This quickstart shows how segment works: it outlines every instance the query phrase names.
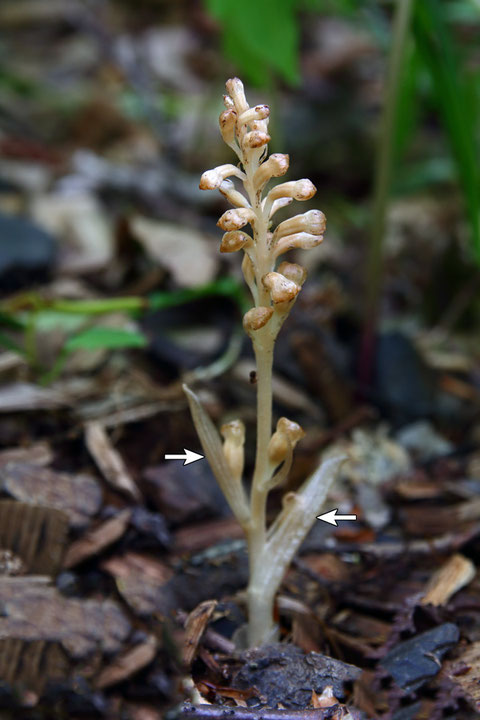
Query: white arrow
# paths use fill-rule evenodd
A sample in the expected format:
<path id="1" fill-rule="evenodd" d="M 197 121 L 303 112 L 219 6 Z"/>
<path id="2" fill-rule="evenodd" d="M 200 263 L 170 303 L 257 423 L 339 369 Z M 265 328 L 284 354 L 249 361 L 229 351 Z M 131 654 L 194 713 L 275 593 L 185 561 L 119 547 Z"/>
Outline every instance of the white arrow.
<path id="1" fill-rule="evenodd" d="M 346 515 L 337 515 L 338 509 L 339 508 L 335 508 L 335 509 L 321 515 L 317 516 L 317 519 L 322 520 L 337 527 L 337 520 L 356 520 L 357 518 L 356 514 Z"/>
<path id="2" fill-rule="evenodd" d="M 204 458 L 204 456 L 193 451 L 184 448 L 184 454 L 167 454 L 164 456 L 166 460 L 184 460 L 183 465 L 186 465 L 196 461 Z"/>

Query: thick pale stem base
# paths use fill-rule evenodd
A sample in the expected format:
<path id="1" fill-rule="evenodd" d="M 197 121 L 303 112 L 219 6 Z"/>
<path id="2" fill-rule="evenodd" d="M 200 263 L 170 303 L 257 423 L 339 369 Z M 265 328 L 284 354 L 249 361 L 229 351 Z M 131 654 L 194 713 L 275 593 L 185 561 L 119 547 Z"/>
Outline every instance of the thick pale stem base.
<path id="1" fill-rule="evenodd" d="M 257 647 L 267 643 L 276 641 L 278 630 L 273 617 L 274 600 L 277 588 L 275 588 L 273 592 L 271 587 L 266 588 L 264 584 L 256 584 L 254 580 L 251 580 L 247 590 L 248 610 L 248 647 Z"/>

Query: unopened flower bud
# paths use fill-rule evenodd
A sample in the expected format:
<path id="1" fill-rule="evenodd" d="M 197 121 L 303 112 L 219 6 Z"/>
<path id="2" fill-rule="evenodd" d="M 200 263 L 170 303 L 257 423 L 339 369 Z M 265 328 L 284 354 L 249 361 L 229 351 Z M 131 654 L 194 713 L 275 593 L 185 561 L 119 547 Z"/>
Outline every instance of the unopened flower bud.
<path id="1" fill-rule="evenodd" d="M 260 105 L 249 109 L 241 114 L 238 119 L 238 123 L 241 125 L 250 124 L 256 121 L 263 120 L 269 117 L 270 111 L 268 105 Z"/>
<path id="2" fill-rule="evenodd" d="M 258 330 L 265 326 L 273 315 L 273 308 L 260 306 L 251 309 L 244 315 L 243 324 L 245 331 L 249 334 L 250 332 Z"/>
<path id="3" fill-rule="evenodd" d="M 225 231 L 239 230 L 247 224 L 249 223 L 253 223 L 255 219 L 255 213 L 249 208 L 237 208 L 226 211 L 219 219 L 217 223 L 218 226 Z"/>
<path id="4" fill-rule="evenodd" d="M 249 109 L 249 106 L 246 99 L 243 84 L 240 79 L 235 77 L 226 81 L 226 89 L 234 104 L 236 110 L 239 115 Z"/>
<path id="5" fill-rule="evenodd" d="M 202 174 L 199 186 L 201 190 L 208 190 L 217 189 L 226 178 L 233 175 L 242 179 L 245 179 L 245 174 L 237 167 L 231 164 L 225 164 L 207 171 Z"/>
<path id="6" fill-rule="evenodd" d="M 223 450 L 226 459 L 233 476 L 238 479 L 242 477 L 244 464 L 244 453 L 245 431 L 245 427 L 242 421 L 238 420 L 233 421 L 225 424 L 221 427 L 221 433 L 224 439 Z"/>
<path id="7" fill-rule="evenodd" d="M 289 156 L 285 154 L 275 153 L 270 156 L 258 169 L 255 174 L 253 179 L 253 183 L 257 191 L 262 190 L 266 183 L 273 177 L 279 177 L 283 175 L 287 172 L 289 165 Z"/>
<path id="8" fill-rule="evenodd" d="M 281 303 L 288 302 L 294 299 L 301 289 L 297 284 L 288 279 L 278 272 L 269 272 L 262 279 L 263 285 L 269 292 L 273 302 L 276 304 Z"/>
<path id="9" fill-rule="evenodd" d="M 243 141 L 244 146 L 252 149 L 261 147 L 267 144 L 271 139 L 268 133 L 258 130 L 254 130 L 245 134 Z"/>
<path id="10" fill-rule="evenodd" d="M 223 139 L 225 143 L 229 145 L 233 143 L 235 139 L 235 130 L 237 115 L 233 108 L 228 108 L 221 113 L 219 117 L 219 122 L 220 130 Z"/>
<path id="11" fill-rule="evenodd" d="M 223 96 L 223 100 L 225 108 L 228 109 L 234 108 L 234 103 L 232 99 L 229 95 L 225 94 Z"/>
<path id="12" fill-rule="evenodd" d="M 297 215 L 286 220 L 279 224 L 276 229 L 274 235 L 274 242 L 288 235 L 304 232 L 314 235 L 321 235 L 325 232 L 326 226 L 326 222 L 325 215 L 320 210 L 311 210 L 305 213 Z"/>
<path id="13" fill-rule="evenodd" d="M 253 243 L 251 237 L 246 233 L 239 231 L 231 231 L 224 234 L 221 241 L 220 250 L 221 253 L 230 253 L 238 251 L 247 245 Z"/>
<path id="14" fill-rule="evenodd" d="M 229 179 L 223 181 L 219 187 L 220 192 L 228 199 L 231 204 L 237 207 L 243 207 L 247 208 L 251 206 L 250 205 L 246 197 L 236 189 L 234 183 Z"/>
<path id="15" fill-rule="evenodd" d="M 274 214 L 279 210 L 287 206 L 293 202 L 293 197 L 283 197 L 285 198 L 280 198 L 274 201 L 272 205 L 271 209 L 269 213 L 269 218 L 273 217 Z"/>
<path id="16" fill-rule="evenodd" d="M 296 200 L 303 201 L 311 199 L 316 194 L 316 189 L 312 182 L 308 179 L 302 179 L 297 181 L 291 181 L 277 185 L 268 193 L 268 199 L 271 201 L 284 197 L 291 197 Z"/>
<path id="17" fill-rule="evenodd" d="M 283 417 L 278 420 L 275 433 L 273 434 L 268 447 L 269 460 L 276 465 L 284 461 L 290 448 L 293 450 L 298 441 L 306 434 L 299 424 L 298 424 Z"/>
<path id="18" fill-rule="evenodd" d="M 241 268 L 246 282 L 252 291 L 255 285 L 255 270 L 251 259 L 246 252 L 243 259 Z"/>
<path id="19" fill-rule="evenodd" d="M 274 257 L 276 258 L 289 250 L 298 248 L 301 249 L 311 249 L 319 245 L 323 240 L 323 235 L 314 235 L 304 232 L 300 232 L 280 239 L 275 245 L 274 252 Z"/>
<path id="20" fill-rule="evenodd" d="M 306 279 L 307 273 L 306 269 L 300 265 L 295 263 L 290 263 L 285 261 L 281 263 L 277 269 L 277 271 L 300 287 L 303 285 Z"/>

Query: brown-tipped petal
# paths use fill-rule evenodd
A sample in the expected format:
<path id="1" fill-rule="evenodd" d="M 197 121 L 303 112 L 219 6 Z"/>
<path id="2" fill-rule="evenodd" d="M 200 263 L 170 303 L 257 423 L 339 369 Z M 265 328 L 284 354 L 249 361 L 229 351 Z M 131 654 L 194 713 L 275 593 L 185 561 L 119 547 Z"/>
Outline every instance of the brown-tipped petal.
<path id="1" fill-rule="evenodd" d="M 263 277 L 262 280 L 264 286 L 269 292 L 274 304 L 288 302 L 294 299 L 300 290 L 300 287 L 293 282 L 289 280 L 281 274 L 277 272 L 270 272 Z"/>
<path id="2" fill-rule="evenodd" d="M 225 212 L 219 219 L 217 223 L 218 226 L 225 231 L 239 230 L 247 224 L 249 223 L 253 223 L 255 219 L 255 213 L 250 208 L 240 208 L 236 209 L 232 209 Z"/>
<path id="3" fill-rule="evenodd" d="M 295 263 L 290 263 L 284 260 L 279 266 L 276 270 L 280 273 L 300 287 L 304 284 L 307 276 L 307 272 L 305 268 L 300 265 Z"/>
<path id="4" fill-rule="evenodd" d="M 208 190 L 217 189 L 227 177 L 234 176 L 238 177 L 243 180 L 246 176 L 239 168 L 231 164 L 225 164 L 207 171 L 202 174 L 199 186 L 201 190 Z"/>
<path id="5" fill-rule="evenodd" d="M 303 232 L 292 234 L 281 239 L 275 244 L 273 256 L 276 258 L 289 250 L 298 248 L 301 249 L 311 249 L 320 244 L 323 240 L 323 235 L 313 235 Z"/>
<path id="6" fill-rule="evenodd" d="M 248 244 L 252 244 L 254 242 L 249 235 L 240 231 L 231 231 L 224 234 L 221 241 L 220 250 L 221 253 L 231 253 L 240 250 Z"/>
<path id="7" fill-rule="evenodd" d="M 235 129 L 237 118 L 237 114 L 233 108 L 228 108 L 221 113 L 219 117 L 219 122 L 220 130 L 223 139 L 226 144 L 230 145 L 234 142 L 235 138 Z"/>
<path id="8" fill-rule="evenodd" d="M 249 106 L 246 99 L 243 84 L 239 78 L 235 77 L 226 81 L 226 88 L 229 95 L 233 101 L 236 110 L 239 115 L 249 109 Z"/>
<path id="9" fill-rule="evenodd" d="M 225 94 L 223 96 L 223 100 L 225 108 L 227 109 L 234 108 L 234 103 L 232 99 L 229 95 Z"/>
<path id="10" fill-rule="evenodd" d="M 250 309 L 244 316 L 243 321 L 244 330 L 248 333 L 258 330 L 265 326 L 273 315 L 273 309 L 270 307 L 265 307 L 261 306 Z"/>
<path id="11" fill-rule="evenodd" d="M 301 426 L 294 422 L 283 417 L 278 420 L 276 430 L 271 439 L 268 448 L 269 458 L 274 465 L 284 461 L 290 448 L 293 450 L 297 443 L 305 434 Z"/>
<path id="12" fill-rule="evenodd" d="M 245 196 L 235 188 L 234 183 L 230 180 L 224 180 L 219 187 L 220 192 L 228 199 L 231 204 L 237 207 L 249 208 L 250 204 Z"/>
<path id="13" fill-rule="evenodd" d="M 326 219 L 324 213 L 318 210 L 311 210 L 305 213 L 297 215 L 286 220 L 279 224 L 274 233 L 273 242 L 275 242 L 283 237 L 297 233 L 304 232 L 314 235 L 323 235 L 326 228 Z"/>
<path id="14" fill-rule="evenodd" d="M 244 146 L 252 149 L 261 147 L 267 144 L 271 139 L 268 133 L 258 130 L 254 130 L 245 134 L 243 141 Z"/>
<path id="15" fill-rule="evenodd" d="M 284 433 L 288 436 L 292 444 L 295 445 L 299 440 L 305 436 L 305 432 L 299 424 L 285 417 L 281 417 L 277 423 L 277 431 Z"/>
<path id="16" fill-rule="evenodd" d="M 260 105 L 249 109 L 241 114 L 238 119 L 238 123 L 241 125 L 250 124 L 257 121 L 263 120 L 269 117 L 270 111 L 268 105 Z"/>
<path id="17" fill-rule="evenodd" d="M 271 201 L 284 197 L 291 197 L 296 200 L 303 201 L 310 199 L 315 195 L 316 189 L 312 182 L 307 179 L 296 180 L 280 184 L 271 189 L 267 197 Z"/>
<path id="18" fill-rule="evenodd" d="M 287 172 L 289 165 L 289 156 L 286 154 L 275 153 L 270 156 L 258 169 L 255 173 L 253 180 L 254 186 L 257 191 L 262 189 L 269 180 L 273 177 L 279 177 L 283 175 Z"/>

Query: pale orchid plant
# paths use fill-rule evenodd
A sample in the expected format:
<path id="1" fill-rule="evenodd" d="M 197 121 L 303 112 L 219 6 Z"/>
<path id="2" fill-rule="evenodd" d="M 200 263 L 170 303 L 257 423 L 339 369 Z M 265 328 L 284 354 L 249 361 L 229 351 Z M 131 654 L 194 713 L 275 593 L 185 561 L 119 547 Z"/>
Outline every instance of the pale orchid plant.
<path id="1" fill-rule="evenodd" d="M 203 173 L 200 184 L 202 190 L 218 189 L 234 207 L 220 217 L 218 224 L 224 232 L 220 247 L 222 253 L 243 252 L 242 271 L 255 305 L 244 315 L 243 324 L 252 342 L 256 360 L 257 414 L 257 436 L 255 465 L 250 491 L 247 495 L 243 482 L 245 428 L 241 419 L 228 423 L 221 428 L 223 440 L 192 390 L 185 386 L 193 420 L 206 457 L 225 496 L 247 539 L 250 570 L 248 590 L 248 646 L 257 646 L 275 639 L 276 631 L 273 614 L 275 596 L 288 566 L 321 509 L 343 457 L 326 459 L 297 491 L 287 493 L 283 499 L 283 508 L 275 520 L 267 527 L 266 504 L 268 493 L 285 482 L 291 467 L 294 447 L 304 433 L 298 424 L 284 417 L 279 419 L 272 434 L 272 367 L 275 341 L 282 325 L 288 316 L 306 278 L 303 266 L 287 261 L 276 263 L 284 253 L 295 248 L 309 249 L 317 246 L 323 239 L 326 223 L 324 213 L 313 209 L 283 221 L 272 231 L 272 219 L 276 212 L 292 202 L 310 200 L 317 190 L 309 179 L 279 183 L 267 191 L 269 180 L 285 175 L 289 166 L 289 155 L 273 154 L 267 159 L 269 109 L 267 105 L 248 106 L 241 80 L 234 78 L 226 82 L 225 109 L 219 119 L 221 135 L 239 159 L 239 165 L 225 164 Z M 237 190 L 231 177 L 240 180 L 245 192 Z M 251 235 L 243 228 L 251 226 Z"/>

